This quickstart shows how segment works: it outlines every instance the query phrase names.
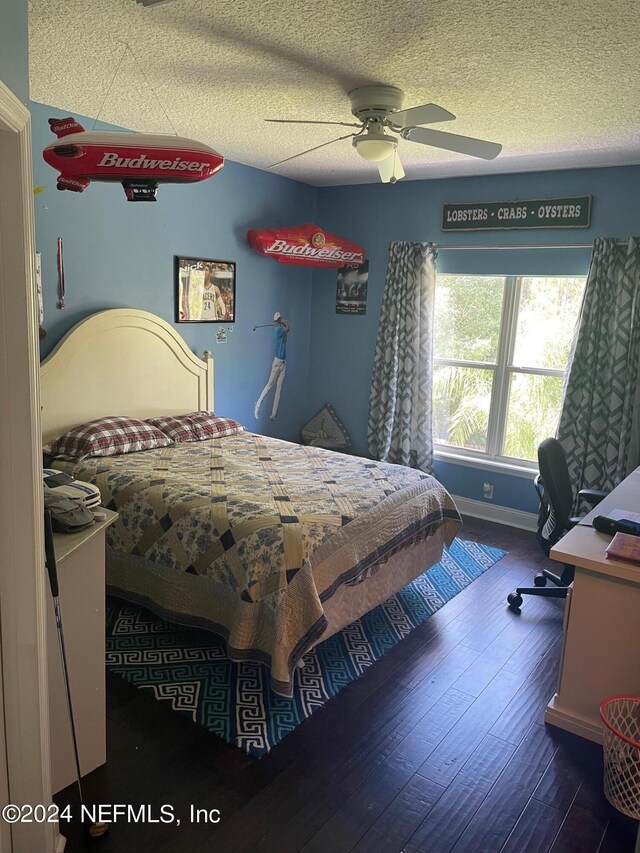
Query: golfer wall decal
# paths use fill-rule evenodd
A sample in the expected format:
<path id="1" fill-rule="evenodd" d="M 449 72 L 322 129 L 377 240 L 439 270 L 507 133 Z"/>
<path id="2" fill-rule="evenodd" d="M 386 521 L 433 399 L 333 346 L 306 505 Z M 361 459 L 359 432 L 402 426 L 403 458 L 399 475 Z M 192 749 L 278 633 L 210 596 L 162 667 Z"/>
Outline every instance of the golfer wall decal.
<path id="1" fill-rule="evenodd" d="M 279 406 L 282 388 L 286 373 L 286 351 L 287 339 L 290 329 L 288 321 L 281 316 L 277 310 L 274 314 L 273 323 L 253 326 L 253 332 L 258 328 L 273 327 L 274 356 L 268 380 L 254 406 L 254 416 L 258 419 L 261 406 L 265 398 L 275 384 L 275 392 L 270 417 L 271 422 L 275 421 Z"/>

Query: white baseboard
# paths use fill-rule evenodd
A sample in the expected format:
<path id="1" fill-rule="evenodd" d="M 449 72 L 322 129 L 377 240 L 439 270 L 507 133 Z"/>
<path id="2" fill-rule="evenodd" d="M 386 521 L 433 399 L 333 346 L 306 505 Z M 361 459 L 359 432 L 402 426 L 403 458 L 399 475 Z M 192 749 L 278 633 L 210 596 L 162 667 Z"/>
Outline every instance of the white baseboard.
<path id="1" fill-rule="evenodd" d="M 545 722 L 565 730 L 599 744 L 603 744 L 603 726 L 599 717 L 591 719 L 577 713 L 559 707 L 558 697 L 556 693 L 545 710 Z"/>
<path id="2" fill-rule="evenodd" d="M 535 532 L 537 528 L 537 514 L 514 509 L 485 501 L 481 501 L 453 495 L 453 499 L 462 515 L 503 524 L 529 531 Z"/>

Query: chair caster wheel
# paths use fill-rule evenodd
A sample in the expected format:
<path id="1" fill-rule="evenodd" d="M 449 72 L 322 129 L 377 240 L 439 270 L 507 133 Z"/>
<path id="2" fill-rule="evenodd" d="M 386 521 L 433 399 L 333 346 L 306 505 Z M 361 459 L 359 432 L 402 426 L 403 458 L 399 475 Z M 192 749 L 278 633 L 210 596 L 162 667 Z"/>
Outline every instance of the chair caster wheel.
<path id="1" fill-rule="evenodd" d="M 514 612 L 518 612 L 523 602 L 522 596 L 516 592 L 512 592 L 507 597 L 507 601 L 510 609 Z"/>
<path id="2" fill-rule="evenodd" d="M 534 585 L 537 587 L 545 587 L 547 584 L 547 578 L 543 574 L 539 574 L 534 577 Z"/>

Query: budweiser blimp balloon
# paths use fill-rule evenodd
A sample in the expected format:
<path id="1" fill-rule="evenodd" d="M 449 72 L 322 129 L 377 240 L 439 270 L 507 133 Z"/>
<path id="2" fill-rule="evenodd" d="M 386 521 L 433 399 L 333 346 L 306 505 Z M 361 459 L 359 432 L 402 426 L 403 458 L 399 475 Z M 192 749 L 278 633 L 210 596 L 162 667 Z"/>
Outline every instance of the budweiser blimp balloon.
<path id="1" fill-rule="evenodd" d="M 224 166 L 224 158 L 205 144 L 182 137 L 110 131 L 87 131 L 72 118 L 49 119 L 50 126 L 57 139 L 43 150 L 44 161 L 60 171 L 56 189 L 82 192 L 92 180 L 121 182 L 128 201 L 155 201 L 158 183 L 192 183 L 210 178 Z"/>
<path id="2" fill-rule="evenodd" d="M 324 267 L 341 267 L 347 264 L 362 264 L 365 260 L 365 253 L 362 247 L 348 240 L 329 233 L 310 222 L 301 226 L 268 230 L 252 229 L 248 231 L 248 239 L 251 246 L 260 253 L 273 258 L 280 263 Z"/>

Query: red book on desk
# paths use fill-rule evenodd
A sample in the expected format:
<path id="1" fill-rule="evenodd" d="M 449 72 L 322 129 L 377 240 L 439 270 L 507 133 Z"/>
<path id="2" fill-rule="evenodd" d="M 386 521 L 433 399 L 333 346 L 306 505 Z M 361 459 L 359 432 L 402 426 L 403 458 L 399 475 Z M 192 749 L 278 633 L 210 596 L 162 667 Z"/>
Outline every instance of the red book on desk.
<path id="1" fill-rule="evenodd" d="M 610 558 L 624 561 L 640 565 L 640 536 L 617 532 L 606 550 L 606 556 Z"/>

